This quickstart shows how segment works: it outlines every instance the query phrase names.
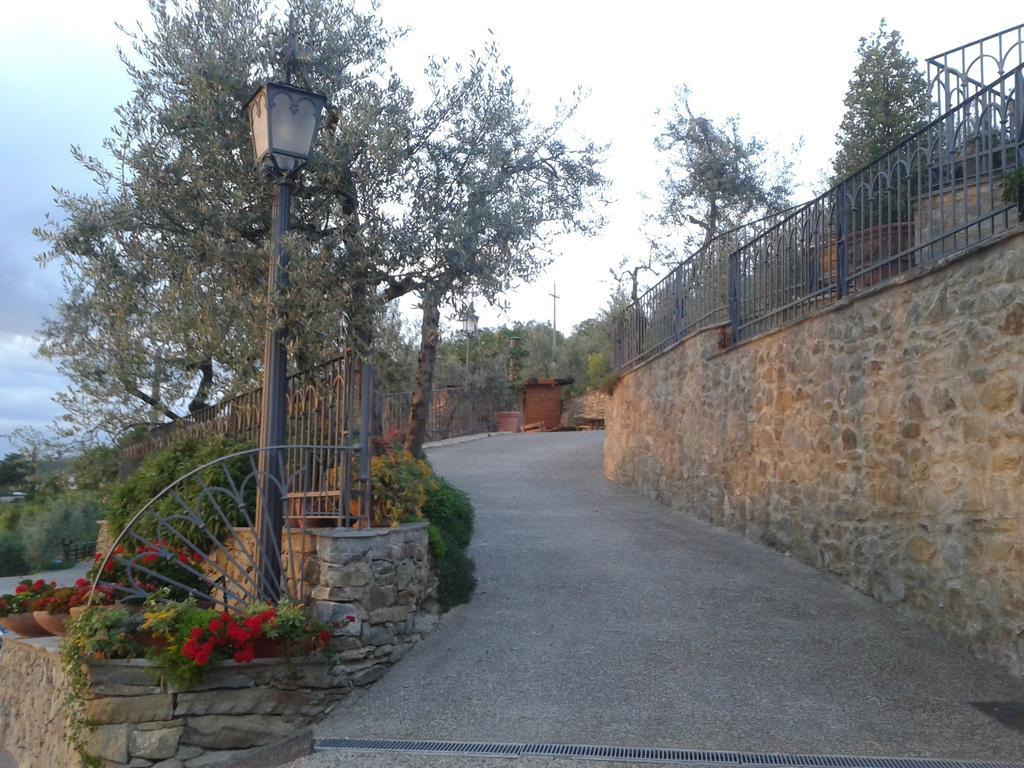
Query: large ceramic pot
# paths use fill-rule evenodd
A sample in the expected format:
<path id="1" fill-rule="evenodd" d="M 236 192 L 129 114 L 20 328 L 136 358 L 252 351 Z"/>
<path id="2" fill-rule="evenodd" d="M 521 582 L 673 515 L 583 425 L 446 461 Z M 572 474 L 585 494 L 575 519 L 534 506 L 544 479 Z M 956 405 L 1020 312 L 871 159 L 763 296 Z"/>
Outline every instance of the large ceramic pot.
<path id="1" fill-rule="evenodd" d="M 499 432 L 519 432 L 520 411 L 502 411 L 495 414 L 497 419 Z"/>
<path id="2" fill-rule="evenodd" d="M 0 626 L 9 631 L 25 637 L 44 637 L 50 634 L 38 625 L 32 613 L 19 613 L 0 618 Z"/>
<path id="3" fill-rule="evenodd" d="M 52 614 L 46 611 L 34 611 L 32 615 L 37 625 L 51 635 L 58 636 L 64 636 L 66 633 L 66 622 L 70 617 L 70 613 L 62 613 Z"/>

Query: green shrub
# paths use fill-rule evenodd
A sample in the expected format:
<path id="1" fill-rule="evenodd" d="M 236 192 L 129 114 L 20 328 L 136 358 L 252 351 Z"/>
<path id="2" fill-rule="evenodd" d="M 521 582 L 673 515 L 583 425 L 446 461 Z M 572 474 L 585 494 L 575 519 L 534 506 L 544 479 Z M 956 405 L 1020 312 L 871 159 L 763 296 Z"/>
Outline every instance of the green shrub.
<path id="1" fill-rule="evenodd" d="M 446 611 L 456 605 L 469 601 L 476 586 L 475 563 L 457 544 L 447 533 L 431 524 L 430 545 L 439 582 L 438 597 L 442 610 Z"/>
<path id="2" fill-rule="evenodd" d="M 448 534 L 457 544 L 460 549 L 469 546 L 474 524 L 474 514 L 472 505 L 467 495 L 442 478 L 437 477 L 435 488 L 428 492 L 423 509 L 424 514 L 429 521 Z"/>
<path id="3" fill-rule="evenodd" d="M 29 573 L 30 569 L 26 556 L 23 542 L 17 533 L 10 531 L 0 531 L 0 576 L 20 576 Z"/>
<path id="4" fill-rule="evenodd" d="M 436 480 L 428 463 L 415 457 L 405 449 L 399 448 L 372 458 L 371 465 L 374 517 L 376 523 L 389 523 L 393 525 L 421 518 L 428 495 L 436 486 Z"/>
<path id="5" fill-rule="evenodd" d="M 47 501 L 31 514 L 22 514 L 18 529 L 29 565 L 35 569 L 46 569 L 57 559 L 63 557 L 63 544 L 65 540 L 73 544 L 95 544 L 98 532 L 98 522 L 103 516 L 103 508 L 95 496 L 79 492 L 68 492 Z"/>
<path id="6" fill-rule="evenodd" d="M 180 441 L 147 456 L 136 471 L 126 480 L 114 488 L 109 497 L 107 519 L 113 536 L 117 536 L 139 511 L 166 488 L 193 470 L 215 459 L 252 448 L 249 444 L 217 435 L 207 438 Z M 144 537 L 157 538 L 157 524 L 160 519 L 180 514 L 182 510 L 178 498 L 201 516 L 207 528 L 220 538 L 225 536 L 229 527 L 244 523 L 239 510 L 223 498 L 217 499 L 221 510 L 228 518 L 228 524 L 219 516 L 217 504 L 202 492 L 203 486 L 228 486 L 228 475 L 239 485 L 251 473 L 253 458 L 249 455 L 243 455 L 209 468 L 176 487 L 176 494 L 163 497 L 137 525 L 135 532 Z M 199 546 L 207 537 L 189 524 L 176 522 L 174 528 Z M 252 511 L 255 506 L 256 485 L 250 482 L 245 488 L 245 504 Z M 166 538 L 166 530 L 160 537 Z"/>
<path id="7" fill-rule="evenodd" d="M 606 375 L 602 381 L 599 389 L 607 395 L 612 396 L 620 380 L 620 376 L 616 373 L 613 372 Z"/>
<path id="8" fill-rule="evenodd" d="M 431 551 L 439 581 L 439 601 L 444 611 L 458 604 L 468 602 L 476 585 L 474 561 L 463 551 L 469 544 L 473 529 L 474 513 L 472 505 L 467 495 L 442 478 L 438 477 L 434 487 L 428 492 L 424 507 L 424 514 L 431 523 L 428 531 Z"/>

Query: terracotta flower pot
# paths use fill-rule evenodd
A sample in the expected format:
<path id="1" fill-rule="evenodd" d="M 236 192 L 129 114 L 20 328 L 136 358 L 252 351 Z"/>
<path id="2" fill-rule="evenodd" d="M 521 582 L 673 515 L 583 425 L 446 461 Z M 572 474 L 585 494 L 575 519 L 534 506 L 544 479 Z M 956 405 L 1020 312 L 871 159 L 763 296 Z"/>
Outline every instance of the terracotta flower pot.
<path id="1" fill-rule="evenodd" d="M 37 625 L 50 634 L 56 636 L 64 636 L 66 633 L 66 622 L 70 617 L 70 613 L 62 613 L 52 614 L 45 611 L 34 611 L 32 615 Z"/>
<path id="2" fill-rule="evenodd" d="M 162 649 L 166 647 L 167 643 L 164 637 L 155 635 L 151 632 L 147 630 L 138 630 L 134 635 L 135 642 L 141 647 L 146 648 Z"/>
<path id="3" fill-rule="evenodd" d="M 293 519 L 297 522 L 299 528 L 333 528 L 338 526 L 338 517 L 327 517 L 301 516 Z"/>
<path id="4" fill-rule="evenodd" d="M 0 626 L 7 630 L 15 633 L 24 637 L 44 637 L 50 635 L 36 623 L 32 613 L 19 613 L 0 618 Z"/>
<path id="5" fill-rule="evenodd" d="M 285 643 L 279 639 L 273 639 L 265 637 L 259 637 L 252 641 L 256 658 L 278 658 L 286 655 L 287 647 Z"/>
<path id="6" fill-rule="evenodd" d="M 519 432 L 520 411 L 502 411 L 495 414 L 497 419 L 498 427 L 499 432 Z"/>

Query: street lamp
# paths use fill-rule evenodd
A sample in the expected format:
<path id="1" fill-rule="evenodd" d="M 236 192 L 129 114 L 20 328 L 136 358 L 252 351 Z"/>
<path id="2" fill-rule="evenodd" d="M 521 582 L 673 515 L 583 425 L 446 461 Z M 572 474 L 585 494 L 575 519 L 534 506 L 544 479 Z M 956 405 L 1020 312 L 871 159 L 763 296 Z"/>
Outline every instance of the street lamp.
<path id="1" fill-rule="evenodd" d="M 462 327 L 465 334 L 466 342 L 465 362 L 466 374 L 466 380 L 467 386 L 469 379 L 469 365 L 470 337 L 477 331 L 479 318 L 475 313 L 473 303 L 470 302 L 461 319 Z"/>
<path id="2" fill-rule="evenodd" d="M 461 320 L 463 330 L 467 335 L 475 333 L 477 331 L 479 318 L 475 313 L 472 301 L 468 306 Z"/>
<path id="3" fill-rule="evenodd" d="M 271 245 L 268 274 L 268 306 L 274 307 L 287 286 L 287 256 L 282 245 L 288 228 L 292 182 L 308 159 L 326 101 L 324 96 L 280 83 L 267 82 L 247 103 L 245 110 L 249 118 L 255 159 L 263 166 L 276 189 L 272 212 Z M 281 596 L 281 539 L 283 527 L 283 464 L 279 448 L 287 442 L 287 357 L 284 328 L 271 316 L 266 330 L 259 444 L 259 474 L 261 486 L 256 515 L 258 550 L 258 589 L 262 599 L 276 602 Z"/>

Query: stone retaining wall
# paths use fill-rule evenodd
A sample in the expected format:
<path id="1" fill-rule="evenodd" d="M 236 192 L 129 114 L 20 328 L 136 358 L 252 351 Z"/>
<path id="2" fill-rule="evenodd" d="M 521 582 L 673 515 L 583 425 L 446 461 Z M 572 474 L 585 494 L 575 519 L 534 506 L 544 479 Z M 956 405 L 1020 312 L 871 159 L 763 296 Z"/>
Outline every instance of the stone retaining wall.
<path id="1" fill-rule="evenodd" d="M 176 691 L 160 679 L 159 672 L 149 661 L 136 659 L 93 663 L 90 668 L 92 683 L 85 716 L 95 725 L 88 739 L 88 751 L 108 766 L 179 768 L 225 768 L 281 765 L 311 751 L 312 738 L 307 726 L 323 715 L 343 691 L 337 688 L 329 665 L 324 660 L 296 660 L 262 659 L 243 665 L 227 662 L 212 670 L 203 684 L 187 692 Z M 56 638 L 4 640 L 0 657 L 0 745 L 14 756 L 21 768 L 48 768 L 79 765 L 79 759 L 65 741 L 64 681 Z"/>
<path id="2" fill-rule="evenodd" d="M 108 766 L 179 768 L 219 768 L 229 766 L 252 768 L 282 764 L 311 751 L 311 736 L 306 727 L 324 714 L 333 702 L 356 688 L 376 681 L 437 623 L 436 579 L 431 568 L 426 523 L 390 529 L 351 530 L 311 529 L 317 543 L 318 577 L 313 592 L 315 612 L 326 622 L 335 622 L 332 663 L 319 656 L 296 660 L 258 659 L 249 664 L 221 663 L 211 670 L 203 684 L 187 691 L 177 691 L 160 678 L 159 669 L 144 659 L 97 662 L 90 666 L 92 682 L 86 715 L 95 724 L 90 751 Z M 12 753 L 22 768 L 46 768 L 79 764 L 65 740 L 64 680 L 56 637 L 35 640 L 7 639 L 0 648 L 0 749 Z"/>
<path id="3" fill-rule="evenodd" d="M 975 654 L 1024 673 L 1024 232 L 1020 229 L 925 274 L 909 273 L 885 288 L 723 353 L 717 349 L 717 329 L 698 334 L 622 378 L 611 401 L 605 450 L 605 475 L 678 508 L 792 554 L 966 644 Z"/>

